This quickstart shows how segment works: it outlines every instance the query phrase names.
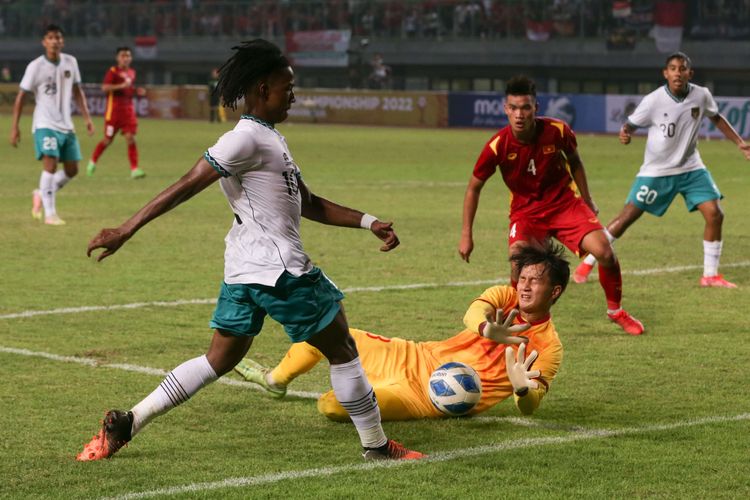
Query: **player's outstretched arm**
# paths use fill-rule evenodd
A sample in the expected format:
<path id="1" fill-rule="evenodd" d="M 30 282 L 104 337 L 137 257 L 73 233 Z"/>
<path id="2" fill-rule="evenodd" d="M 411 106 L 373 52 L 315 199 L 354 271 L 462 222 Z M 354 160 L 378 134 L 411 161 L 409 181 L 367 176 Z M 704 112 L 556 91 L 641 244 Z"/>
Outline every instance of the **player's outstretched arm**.
<path id="1" fill-rule="evenodd" d="M 105 249 L 96 259 L 100 261 L 114 253 L 142 227 L 150 221 L 156 218 L 197 194 L 219 179 L 221 175 L 202 157 L 192 169 L 187 172 L 182 178 L 159 194 L 119 227 L 102 229 L 88 244 L 87 255 L 91 256 L 93 251 L 100 248 Z"/>
<path id="2" fill-rule="evenodd" d="M 471 254 L 474 248 L 473 235 L 473 224 L 477 210 L 482 188 L 486 182 L 472 175 L 469 181 L 466 191 L 463 205 L 462 228 L 458 251 L 460 256 L 465 262 L 469 263 Z"/>
<path id="3" fill-rule="evenodd" d="M 505 352 L 506 358 L 506 368 L 509 379 L 513 387 L 516 405 L 523 414 L 528 415 L 532 414 L 538 407 L 545 392 L 534 378 L 538 378 L 541 374 L 539 370 L 530 370 L 531 366 L 537 358 L 538 354 L 534 349 L 527 358 L 525 354 L 525 344 L 520 344 L 516 355 L 512 347 L 507 347 Z"/>
<path id="4" fill-rule="evenodd" d="M 720 114 L 718 114 L 710 118 L 713 124 L 722 132 L 725 137 L 735 143 L 747 160 L 750 160 L 750 144 L 747 144 L 728 121 Z"/>
<path id="5" fill-rule="evenodd" d="M 383 222 L 372 216 L 356 210 L 336 204 L 311 192 L 300 178 L 299 186 L 302 199 L 302 217 L 324 224 L 345 227 L 370 229 L 372 233 L 385 243 L 379 249 L 386 252 L 396 248 L 400 242 L 393 228 L 393 222 Z"/>

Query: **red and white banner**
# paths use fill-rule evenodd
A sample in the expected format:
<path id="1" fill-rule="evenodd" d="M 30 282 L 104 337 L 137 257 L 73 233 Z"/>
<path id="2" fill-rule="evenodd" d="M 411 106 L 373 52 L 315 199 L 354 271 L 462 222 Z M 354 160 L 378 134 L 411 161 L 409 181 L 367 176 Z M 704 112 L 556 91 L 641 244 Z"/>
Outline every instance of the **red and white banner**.
<path id="1" fill-rule="evenodd" d="M 662 53 L 672 53 L 680 49 L 685 18 L 685 13 L 686 7 L 684 1 L 676 0 L 657 0 L 654 10 L 654 25 L 652 33 L 658 51 Z"/>
<path id="2" fill-rule="evenodd" d="M 351 30 L 321 30 L 317 31 L 299 31 L 286 33 L 286 48 L 287 54 L 294 66 L 305 67 L 347 67 L 349 62 L 348 52 L 351 35 Z"/>
<path id="3" fill-rule="evenodd" d="M 157 47 L 157 38 L 154 36 L 141 36 L 135 37 L 134 58 L 137 59 L 156 59 L 158 54 Z"/>

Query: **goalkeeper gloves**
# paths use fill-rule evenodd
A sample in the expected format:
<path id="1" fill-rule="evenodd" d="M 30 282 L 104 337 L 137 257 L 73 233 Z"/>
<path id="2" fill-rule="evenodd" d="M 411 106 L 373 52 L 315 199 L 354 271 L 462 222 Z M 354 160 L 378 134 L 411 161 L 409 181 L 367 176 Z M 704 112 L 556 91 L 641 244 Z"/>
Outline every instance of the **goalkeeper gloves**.
<path id="1" fill-rule="evenodd" d="M 516 395 L 521 397 L 527 394 L 529 389 L 536 389 L 539 385 L 533 378 L 539 377 L 541 374 L 539 370 L 528 371 L 538 355 L 537 350 L 532 351 L 526 359 L 525 356 L 525 344 L 521 344 L 518 349 L 518 353 L 516 358 L 512 347 L 507 347 L 505 352 L 506 356 L 506 370 Z"/>
<path id="2" fill-rule="evenodd" d="M 503 344 L 522 344 L 528 342 L 527 338 L 523 336 L 515 336 L 511 334 L 524 332 L 532 326 L 528 323 L 516 325 L 512 325 L 513 321 L 519 312 L 517 309 L 512 309 L 503 323 L 503 309 L 497 309 L 496 314 L 496 318 L 492 319 L 491 315 L 487 315 L 487 321 L 482 323 L 479 328 L 480 334 L 484 337 Z"/>

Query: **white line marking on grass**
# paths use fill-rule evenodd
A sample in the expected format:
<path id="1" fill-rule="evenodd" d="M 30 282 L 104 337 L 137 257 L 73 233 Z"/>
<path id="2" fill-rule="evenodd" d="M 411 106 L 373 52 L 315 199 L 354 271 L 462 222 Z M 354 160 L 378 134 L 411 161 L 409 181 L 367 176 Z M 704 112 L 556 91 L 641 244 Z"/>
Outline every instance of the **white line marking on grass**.
<path id="1" fill-rule="evenodd" d="M 147 307 L 175 307 L 185 305 L 195 305 L 216 304 L 216 298 L 194 299 L 170 301 L 162 301 L 142 302 L 105 306 L 89 306 L 62 308 L 47 310 L 32 310 L 15 313 L 0 315 L 0 319 L 9 319 L 26 318 L 44 315 L 69 314 L 84 312 L 107 311 L 125 309 L 135 309 Z M 508 278 L 496 278 L 487 280 L 459 281 L 444 283 L 416 283 L 410 284 L 344 288 L 343 292 L 347 293 L 364 292 L 376 292 L 448 287 L 455 287 L 492 284 L 508 284 Z M 703 265 L 687 265 L 627 271 L 623 271 L 622 275 L 629 275 L 638 276 L 680 272 L 690 270 L 702 269 Z M 722 267 L 745 267 L 750 266 L 750 260 L 734 263 L 722 264 Z"/>
<path id="2" fill-rule="evenodd" d="M 551 445 L 561 445 L 578 441 L 608 438 L 653 432 L 660 432 L 701 425 L 750 420 L 750 412 L 738 415 L 710 417 L 676 422 L 672 423 L 610 430 L 588 430 L 557 437 L 533 438 L 518 439 L 494 444 L 435 453 L 425 459 L 417 461 L 379 461 L 347 466 L 327 467 L 276 473 L 257 476 L 236 477 L 212 482 L 195 483 L 179 486 L 168 487 L 146 491 L 127 493 L 113 498 L 120 500 L 126 500 L 209 491 L 227 488 L 234 488 L 276 483 L 284 480 L 331 476 L 335 474 L 405 466 L 418 466 L 435 462 L 443 462 L 456 459 L 477 456 L 509 450 Z"/>
<path id="3" fill-rule="evenodd" d="M 164 377 L 168 372 L 161 369 L 129 364 L 114 364 L 102 363 L 95 359 L 82 357 L 57 355 L 50 353 L 10 347 L 0 346 L 0 352 L 33 357 L 40 357 L 56 361 L 71 363 L 75 363 L 87 366 L 101 368 L 108 368 Z M 256 384 L 251 383 L 229 378 L 219 378 L 216 383 L 264 392 L 264 390 Z M 320 397 L 320 393 L 301 391 L 293 391 L 291 390 L 286 393 L 289 395 L 307 399 L 316 399 Z"/>
<path id="4" fill-rule="evenodd" d="M 537 428 L 566 431 L 571 432 L 584 432 L 588 429 L 580 426 L 559 424 L 551 422 L 536 420 L 529 418 L 509 416 L 502 417 L 490 416 L 478 416 L 471 418 L 471 421 L 494 423 L 507 423 L 522 427 L 533 428 Z"/>

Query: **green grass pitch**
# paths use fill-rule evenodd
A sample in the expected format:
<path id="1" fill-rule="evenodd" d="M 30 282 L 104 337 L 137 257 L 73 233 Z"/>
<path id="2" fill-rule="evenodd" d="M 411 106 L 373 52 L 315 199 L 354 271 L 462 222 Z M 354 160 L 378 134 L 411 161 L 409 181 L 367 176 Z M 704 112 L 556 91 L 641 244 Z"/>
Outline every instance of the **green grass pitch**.
<path id="1" fill-rule="evenodd" d="M 750 352 L 750 186 L 749 163 L 726 141 L 701 141 L 699 150 L 726 197 L 722 270 L 739 290 L 701 289 L 703 218 L 687 213 L 679 199 L 661 220 L 645 214 L 616 245 L 624 273 L 624 306 L 647 326 L 647 334 L 637 339 L 624 334 L 606 320 L 604 296 L 597 282 L 570 286 L 552 312 L 566 352 L 561 371 L 537 414 L 523 421 L 509 400 L 478 418 L 385 423 L 386 434 L 434 457 L 426 462 L 371 467 L 362 463 L 354 427 L 333 423 L 318 414 L 313 400 L 296 396 L 280 402 L 238 385 L 214 384 L 185 405 L 156 420 L 112 460 L 80 464 L 73 459 L 108 407 L 130 408 L 160 383 L 162 376 L 131 370 L 143 367 L 166 370 L 205 352 L 210 336 L 211 303 L 85 311 L 77 308 L 216 298 L 223 273 L 223 238 L 233 218 L 217 184 L 144 228 L 114 256 L 98 264 L 85 256 L 86 244 L 100 228 L 118 225 L 190 167 L 230 124 L 141 120 L 138 138 L 145 180 L 130 181 L 124 142 L 120 136 L 104 155 L 93 178 L 79 175 L 58 196 L 58 212 L 69 223 L 63 227 L 46 227 L 30 219 L 30 192 L 38 182 L 40 166 L 33 158 L 29 116 L 23 118 L 21 147 L 3 146 L 0 222 L 0 498 L 158 497 L 172 495 L 190 498 L 609 498 L 613 497 L 732 498 L 749 497 L 750 393 L 747 389 Z M 464 189 L 476 157 L 492 130 L 424 130 L 291 124 L 280 126 L 308 185 L 317 194 L 393 221 L 403 245 L 388 255 L 378 252 L 378 241 L 366 232 L 302 222 L 303 241 L 310 256 L 342 289 L 383 286 L 383 290 L 349 291 L 345 303 L 350 324 L 379 334 L 425 340 L 445 338 L 461 330 L 465 306 L 493 280 L 506 279 L 507 192 L 497 175 L 485 189 L 475 226 L 476 249 L 468 266 L 457 255 Z M 643 155 L 643 138 L 624 148 L 612 137 L 580 135 L 579 144 L 593 194 L 605 223 L 620 209 Z M 279 326 L 269 320 L 250 352 L 258 361 L 273 365 L 290 345 Z M 328 389 L 327 368 L 321 365 L 291 388 L 318 392 Z M 84 155 L 89 155 L 101 136 L 101 119 L 94 139 L 77 122 Z M 75 312 L 25 316 L 18 313 L 73 307 Z M 95 367 L 69 358 L 96 360 Z M 409 290 L 395 286 L 426 284 Z"/>

